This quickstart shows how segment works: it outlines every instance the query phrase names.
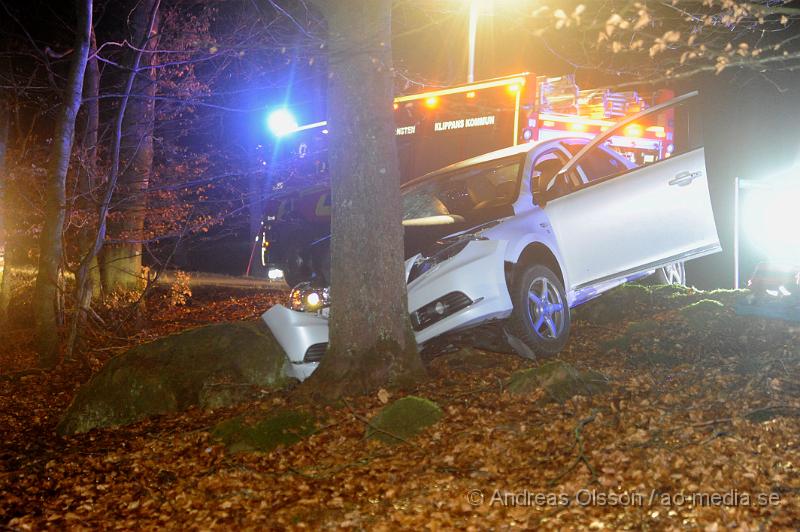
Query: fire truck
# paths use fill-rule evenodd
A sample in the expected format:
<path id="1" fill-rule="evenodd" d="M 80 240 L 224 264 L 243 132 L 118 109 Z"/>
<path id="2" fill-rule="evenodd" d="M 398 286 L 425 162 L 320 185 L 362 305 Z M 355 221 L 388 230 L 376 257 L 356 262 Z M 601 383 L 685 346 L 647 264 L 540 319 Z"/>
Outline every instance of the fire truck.
<path id="1" fill-rule="evenodd" d="M 521 73 L 492 79 L 401 96 L 394 99 L 394 113 L 401 178 L 405 182 L 431 171 L 471 157 L 521 143 L 544 140 L 565 134 L 590 138 L 612 126 L 616 120 L 672 98 L 672 91 L 661 90 L 647 96 L 634 91 L 580 90 L 573 76 L 549 77 Z M 268 175 L 271 193 L 266 205 L 261 233 L 255 242 L 248 273 L 260 268 L 268 272 L 270 279 L 284 276 L 290 286 L 306 277 L 308 265 L 303 250 L 314 240 L 328 235 L 330 230 L 331 196 L 328 182 L 326 149 L 327 123 L 322 121 L 298 127 L 281 142 L 286 144 L 280 161 L 271 161 L 272 172 Z M 622 136 L 613 136 L 609 142 L 611 147 L 635 163 L 641 164 L 668 157 L 674 149 L 674 117 L 667 117 L 664 124 L 629 125 Z"/>

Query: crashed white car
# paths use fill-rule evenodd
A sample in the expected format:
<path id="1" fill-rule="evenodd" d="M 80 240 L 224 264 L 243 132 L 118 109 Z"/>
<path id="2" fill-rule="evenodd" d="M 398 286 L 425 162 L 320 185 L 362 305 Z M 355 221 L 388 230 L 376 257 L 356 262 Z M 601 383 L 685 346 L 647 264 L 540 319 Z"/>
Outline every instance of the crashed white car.
<path id="1" fill-rule="evenodd" d="M 626 126 L 663 128 L 664 120 L 675 120 L 675 110 L 697 93 L 690 93 L 632 116 L 592 140 L 578 134 L 520 145 L 463 161 L 414 180 L 402 188 L 406 234 L 406 273 L 410 319 L 419 345 L 445 334 L 501 319 L 507 335 L 529 352 L 552 356 L 564 347 L 570 331 L 570 309 L 620 284 L 656 272 L 663 282 L 684 282 L 683 261 L 721 251 L 710 200 L 703 147 L 675 146 L 670 132 L 663 137 L 663 157 L 637 164 L 609 147 Z M 262 316 L 287 354 L 286 374 L 303 380 L 314 371 L 325 351 L 328 339 L 327 288 L 304 284 L 292 290 L 289 306 L 275 305 Z"/>

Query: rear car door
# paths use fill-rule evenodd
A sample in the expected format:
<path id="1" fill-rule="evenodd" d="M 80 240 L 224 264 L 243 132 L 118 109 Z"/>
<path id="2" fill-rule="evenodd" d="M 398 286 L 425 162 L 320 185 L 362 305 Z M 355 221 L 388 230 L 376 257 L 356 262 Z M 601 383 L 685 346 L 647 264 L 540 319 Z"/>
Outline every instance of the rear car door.
<path id="1" fill-rule="evenodd" d="M 653 107 L 623 120 L 582 147 L 561 171 L 546 192 L 548 199 L 544 208 L 557 239 L 566 271 L 568 289 L 574 290 L 669 264 L 721 251 L 710 200 L 705 164 L 704 149 L 689 142 L 688 127 L 684 139 L 673 136 L 683 133 L 675 130 L 676 111 L 685 113 L 687 105 L 697 93 L 693 92 Z M 630 161 L 612 149 L 621 144 L 636 147 L 636 132 L 641 136 L 639 148 L 648 148 L 648 156 Z M 553 183 L 566 184 L 566 192 L 558 192 Z"/>

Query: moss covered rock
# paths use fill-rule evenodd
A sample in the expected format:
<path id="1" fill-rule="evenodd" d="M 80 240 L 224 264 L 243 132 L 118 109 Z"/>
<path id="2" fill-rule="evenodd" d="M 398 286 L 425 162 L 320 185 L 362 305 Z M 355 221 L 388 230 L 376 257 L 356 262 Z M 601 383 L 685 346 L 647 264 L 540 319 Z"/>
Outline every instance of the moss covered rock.
<path id="1" fill-rule="evenodd" d="M 209 387 L 219 383 L 275 388 L 283 384 L 282 368 L 285 355 L 265 325 L 259 321 L 215 324 L 186 331 L 135 347 L 108 362 L 78 393 L 58 427 L 58 433 L 65 434 L 84 432 L 94 428 L 127 424 L 154 415 L 177 411 L 200 403 L 202 398 L 208 395 Z"/>
<path id="2" fill-rule="evenodd" d="M 593 370 L 580 370 L 563 361 L 555 360 L 531 369 L 519 371 L 513 374 L 509 380 L 508 387 L 509 392 L 516 395 L 530 394 L 539 389 L 543 389 L 546 393 L 545 402 L 557 402 L 562 403 L 576 395 L 590 396 L 610 390 L 607 377 Z"/>
<path id="3" fill-rule="evenodd" d="M 198 397 L 198 404 L 201 408 L 212 410 L 227 407 L 244 402 L 257 399 L 259 394 L 258 388 L 249 384 L 213 383 L 207 383 L 200 391 Z"/>
<path id="4" fill-rule="evenodd" d="M 316 419 L 310 414 L 303 411 L 286 410 L 273 413 L 262 419 L 252 424 L 246 423 L 242 416 L 223 421 L 216 425 L 212 431 L 213 436 L 224 443 L 230 452 L 262 451 L 267 452 L 281 445 L 290 446 L 311 434 L 316 430 Z"/>
<path id="5" fill-rule="evenodd" d="M 441 408 L 435 403 L 427 399 L 415 396 L 406 396 L 386 406 L 375 416 L 370 421 L 366 433 L 366 438 L 375 438 L 386 443 L 394 444 L 412 438 L 424 429 L 438 422 L 443 415 Z"/>

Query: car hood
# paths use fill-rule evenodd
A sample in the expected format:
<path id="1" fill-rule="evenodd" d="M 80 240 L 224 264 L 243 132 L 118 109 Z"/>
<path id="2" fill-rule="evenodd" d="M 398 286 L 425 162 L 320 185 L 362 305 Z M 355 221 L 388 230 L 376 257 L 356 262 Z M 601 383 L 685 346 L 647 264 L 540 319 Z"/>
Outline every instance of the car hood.
<path id="1" fill-rule="evenodd" d="M 407 259 L 421 253 L 425 256 L 429 256 L 446 244 L 448 239 L 467 233 L 477 233 L 495 225 L 504 218 L 513 215 L 513 209 L 511 205 L 481 209 L 464 218 L 453 223 L 447 223 L 439 225 L 409 226 L 404 227 L 404 258 Z M 308 248 L 304 254 L 308 260 L 315 281 L 323 284 L 328 285 L 330 280 L 330 235 L 309 244 Z"/>

